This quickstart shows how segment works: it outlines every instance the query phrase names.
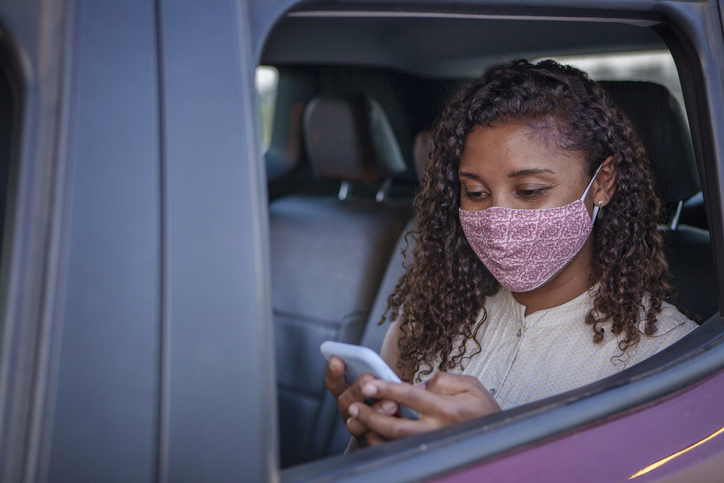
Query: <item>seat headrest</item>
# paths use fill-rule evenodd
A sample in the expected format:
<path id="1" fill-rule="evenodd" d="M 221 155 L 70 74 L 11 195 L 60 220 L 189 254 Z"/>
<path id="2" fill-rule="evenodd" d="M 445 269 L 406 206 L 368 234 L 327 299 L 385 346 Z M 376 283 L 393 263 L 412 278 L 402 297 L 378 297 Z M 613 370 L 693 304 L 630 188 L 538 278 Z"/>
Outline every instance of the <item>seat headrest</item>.
<path id="1" fill-rule="evenodd" d="M 352 181 L 373 182 L 389 176 L 393 176 L 407 169 L 394 133 L 384 112 L 377 102 L 362 95 L 350 95 L 343 97 L 318 97 L 309 102 L 305 111 L 303 123 L 307 155 L 316 177 L 337 181 Z"/>
<path id="2" fill-rule="evenodd" d="M 630 119 L 649 154 L 657 182 L 660 196 L 665 204 L 669 205 L 689 198 L 701 190 L 691 136 L 684 115 L 683 109 L 666 87 L 652 82 L 634 81 L 599 81 L 599 83 Z"/>
<path id="3" fill-rule="evenodd" d="M 415 138 L 413 149 L 413 155 L 418 180 L 421 184 L 427 163 L 429 162 L 433 146 L 433 130 L 426 130 L 418 133 Z"/>

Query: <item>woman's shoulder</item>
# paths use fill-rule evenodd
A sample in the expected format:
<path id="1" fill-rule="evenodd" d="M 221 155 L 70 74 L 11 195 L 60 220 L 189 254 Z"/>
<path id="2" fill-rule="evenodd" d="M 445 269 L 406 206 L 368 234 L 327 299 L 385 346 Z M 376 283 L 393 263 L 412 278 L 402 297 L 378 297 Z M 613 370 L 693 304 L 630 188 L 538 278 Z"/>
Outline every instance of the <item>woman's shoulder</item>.
<path id="1" fill-rule="evenodd" d="M 645 335 L 644 330 L 645 320 L 640 321 L 638 328 L 641 333 L 641 337 L 637 346 L 637 359 L 642 360 L 664 349 L 685 336 L 698 327 L 698 325 L 683 314 L 675 306 L 663 301 L 661 310 L 657 317 L 657 321 L 656 332 L 651 335 Z"/>
<path id="2" fill-rule="evenodd" d="M 501 286 L 499 286 L 494 294 L 485 296 L 484 307 L 487 312 L 496 311 L 516 311 L 521 305 L 516 302 L 511 292 L 507 289 Z"/>
<path id="3" fill-rule="evenodd" d="M 676 308 L 676 307 L 669 303 L 663 301 L 661 311 L 657 316 L 657 330 L 651 337 L 663 337 L 669 335 L 677 335 L 681 334 L 686 335 L 699 326 Z M 639 330 L 643 329 L 643 320 L 640 324 Z"/>

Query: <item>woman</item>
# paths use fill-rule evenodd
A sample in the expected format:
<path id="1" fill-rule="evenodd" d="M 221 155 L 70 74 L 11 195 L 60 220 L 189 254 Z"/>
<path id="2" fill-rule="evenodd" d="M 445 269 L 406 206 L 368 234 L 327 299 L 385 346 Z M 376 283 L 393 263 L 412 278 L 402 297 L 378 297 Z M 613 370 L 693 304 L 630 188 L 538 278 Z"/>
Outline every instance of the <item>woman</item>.
<path id="1" fill-rule="evenodd" d="M 337 400 L 349 431 L 360 445 L 372 445 L 500 411 L 579 387 L 617 372 L 655 354 L 697 327 L 666 300 L 674 297 L 657 227 L 660 205 L 646 154 L 630 123 L 599 86 L 579 70 L 547 60 L 534 65 L 522 60 L 498 67 L 465 88 L 458 99 L 447 107 L 436 130 L 433 153 L 416 204 L 418 218 L 414 259 L 389 299 L 390 327 L 380 354 L 406 383 L 387 383 L 365 375 L 349 386 L 343 379 L 344 363 L 335 357 L 328 364 L 326 383 Z M 419 421 L 394 417 L 398 403 L 419 411 Z M 367 396 L 378 401 L 371 407 L 363 403 Z"/>

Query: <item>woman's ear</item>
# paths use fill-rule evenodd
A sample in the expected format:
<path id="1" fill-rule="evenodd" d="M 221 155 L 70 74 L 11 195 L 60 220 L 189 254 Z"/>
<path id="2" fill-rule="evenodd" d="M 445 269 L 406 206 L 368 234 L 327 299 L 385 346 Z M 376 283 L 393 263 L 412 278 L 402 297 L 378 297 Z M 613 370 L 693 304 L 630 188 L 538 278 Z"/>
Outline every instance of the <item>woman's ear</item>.
<path id="1" fill-rule="evenodd" d="M 615 177 L 616 173 L 613 161 L 613 156 L 610 156 L 605 159 L 597 175 L 592 187 L 594 201 L 594 205 L 598 206 L 598 201 L 603 201 L 603 206 L 607 205 L 615 192 Z"/>

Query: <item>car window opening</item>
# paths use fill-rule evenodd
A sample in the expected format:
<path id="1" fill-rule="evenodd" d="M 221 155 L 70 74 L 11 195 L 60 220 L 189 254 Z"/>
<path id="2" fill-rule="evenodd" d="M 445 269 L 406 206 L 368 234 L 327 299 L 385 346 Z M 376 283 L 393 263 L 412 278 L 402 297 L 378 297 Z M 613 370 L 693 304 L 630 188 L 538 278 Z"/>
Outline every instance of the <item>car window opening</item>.
<path id="1" fill-rule="evenodd" d="M 443 107 L 468 80 L 501 61 L 516 57 L 515 53 L 474 55 L 454 61 L 437 61 L 441 74 L 431 75 L 430 68 L 401 63 L 387 65 L 362 43 L 357 50 L 345 46 L 337 53 L 305 42 L 282 44 L 273 32 L 262 60 L 280 71 L 276 114 L 293 122 L 273 121 L 276 135 L 302 147 L 284 172 L 270 168 L 270 225 L 282 468 L 341 453 L 351 439 L 333 396 L 324 387 L 325 361 L 319 354 L 319 346 L 325 339 L 364 345 L 379 352 L 389 324 L 376 325 L 387 307 L 387 298 L 404 272 L 400 250 L 409 244 L 404 236 L 415 224 L 412 207 L 414 196 L 421 188 L 425 166 L 430 157 L 433 129 Z M 579 67 L 600 83 L 631 121 L 653 160 L 656 187 L 664 205 L 659 223 L 671 272 L 670 283 L 677 289 L 684 314 L 704 321 L 717 312 L 717 282 L 699 177 L 676 68 L 670 53 L 637 29 L 626 33 L 643 48 L 625 53 L 612 43 L 583 47 L 573 56 L 550 40 L 532 56 L 532 44 L 518 46 L 520 53 L 533 58 L 549 58 Z M 381 20 L 343 18 L 323 32 L 333 39 L 354 39 L 359 31 L 375 31 Z M 318 18 L 295 18 L 282 21 L 277 28 L 288 41 L 320 27 Z M 507 21 L 487 21 L 481 23 L 497 32 L 521 26 Z M 414 32 L 419 19 L 407 22 L 398 19 L 400 31 Z M 555 23 L 540 22 L 540 30 L 554 39 Z M 465 30 L 471 24 L 450 22 L 441 31 Z M 584 31 L 591 25 L 573 24 L 571 29 Z M 524 327 L 512 334 L 513 339 L 523 336 Z M 615 24 L 595 28 L 616 30 Z M 661 131 L 674 134 L 662 138 Z"/>

